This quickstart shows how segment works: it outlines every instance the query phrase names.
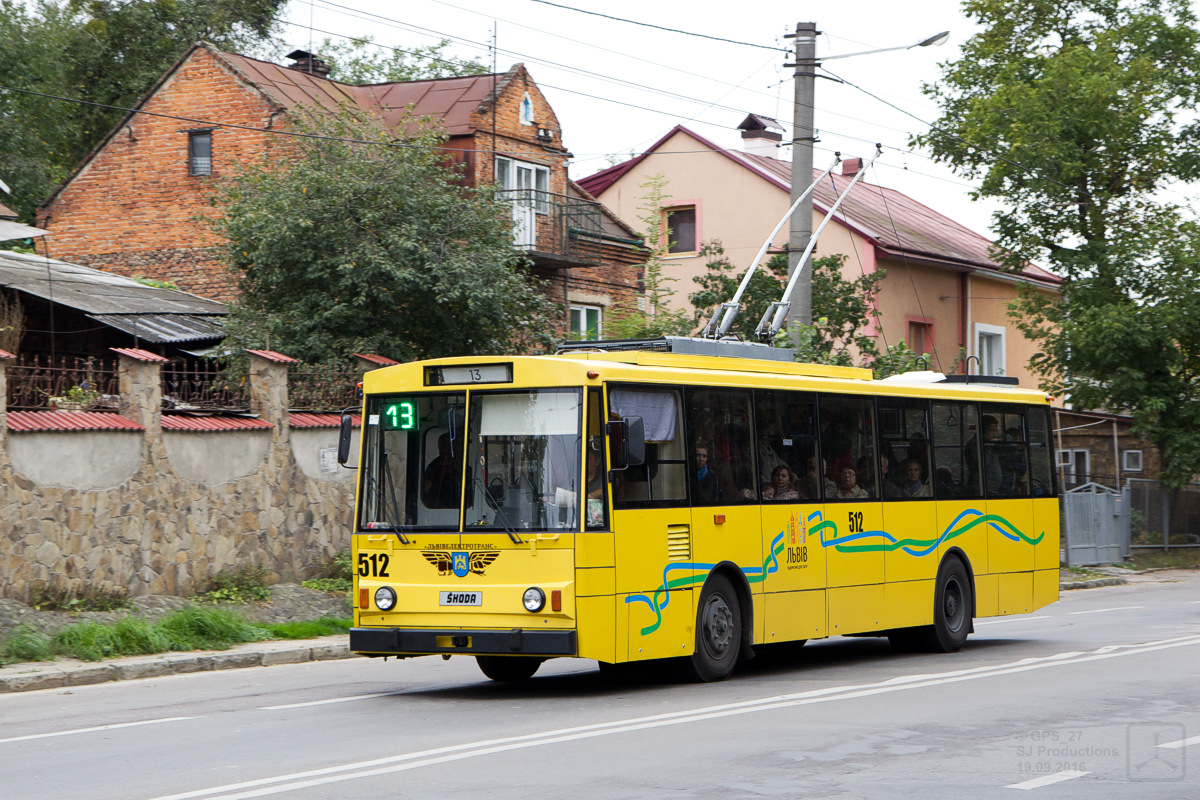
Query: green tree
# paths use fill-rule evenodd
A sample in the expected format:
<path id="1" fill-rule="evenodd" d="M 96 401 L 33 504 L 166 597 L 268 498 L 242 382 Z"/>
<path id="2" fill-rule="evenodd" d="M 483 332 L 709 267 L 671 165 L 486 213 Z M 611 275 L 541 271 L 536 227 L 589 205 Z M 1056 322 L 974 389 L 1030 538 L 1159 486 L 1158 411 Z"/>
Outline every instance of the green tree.
<path id="1" fill-rule="evenodd" d="M 42 0 L 32 5 L 20 0 L 0 0 L 0 85 L 69 99 L 64 101 L 11 91 L 0 94 L 0 174 L 13 190 L 11 206 L 30 222 L 34 209 L 122 117 L 124 112 L 103 106 L 131 107 L 191 45 L 203 40 L 232 51 L 253 52 L 270 39 L 285 0 Z"/>
<path id="2" fill-rule="evenodd" d="M 434 129 L 400 139 L 373 120 L 347 114 L 297 123 L 302 131 L 371 143 L 311 138 L 297 140 L 291 157 L 266 159 L 219 183 L 213 202 L 223 210 L 215 228 L 227 241 L 228 261 L 238 274 L 241 299 L 235 306 L 233 327 L 243 345 L 269 346 L 310 361 L 336 360 L 355 352 L 374 352 L 402 360 L 446 356 L 520 352 L 548 346 L 556 312 L 544 292 L 530 287 L 534 280 L 512 246 L 510 206 L 495 199 L 493 190 L 466 187 L 438 149 L 446 137 Z"/>
<path id="3" fill-rule="evenodd" d="M 673 286 L 677 279 L 663 275 L 664 257 L 668 251 L 669 227 L 664 230 L 663 221 L 665 202 L 670 196 L 665 193 L 667 179 L 660 172 L 639 186 L 646 192 L 640 197 L 639 218 L 643 226 L 643 241 L 646 245 L 647 259 L 642 265 L 644 290 L 639 302 L 643 306 L 615 305 L 610 314 L 606 338 L 653 338 L 670 335 L 683 336 L 692 332 L 692 322 L 682 310 L 670 308 L 667 303 L 675 293 Z"/>
<path id="4" fill-rule="evenodd" d="M 696 327 L 706 325 L 720 309 L 720 305 L 733 299 L 744 275 L 744 269 L 734 265 L 726 255 L 722 244 L 718 239 L 702 243 L 699 255 L 707 259 L 704 273 L 693 279 L 701 288 L 688 296 L 694 308 L 693 322 Z M 787 280 L 787 261 L 775 256 L 755 271 L 740 301 L 738 313 L 728 333 L 739 336 L 743 341 L 758 341 L 755 332 L 760 319 L 771 303 L 779 300 Z"/>
<path id="5" fill-rule="evenodd" d="M 963 6 L 981 30 L 964 45 L 960 59 L 944 65 L 942 79 L 924 90 L 938 102 L 943 114 L 929 132 L 914 138 L 963 175 L 980 181 L 979 195 L 1003 199 L 1008 206 L 994 216 L 998 254 L 1013 271 L 1032 261 L 1046 264 L 1063 279 L 1060 302 L 1028 290 L 1013 310 L 1020 329 L 1040 345 L 1032 364 L 1049 392 L 1068 395 L 1075 407 L 1126 410 L 1163 456 L 1163 481 L 1178 487 L 1200 470 L 1200 233 L 1191 214 L 1169 201 L 1166 191 L 1200 176 L 1200 123 L 1193 121 L 1200 96 L 1200 30 L 1186 0 L 971 0 Z"/>
<path id="6" fill-rule="evenodd" d="M 485 74 L 489 72 L 489 68 L 477 59 L 467 60 L 456 58 L 446 52 L 452 42 L 445 39 L 434 45 L 401 49 L 375 45 L 372 36 L 336 41 L 325 38 L 317 53 L 332 69 L 330 77 L 341 82 L 359 85 L 388 82 L 399 82 Z"/>

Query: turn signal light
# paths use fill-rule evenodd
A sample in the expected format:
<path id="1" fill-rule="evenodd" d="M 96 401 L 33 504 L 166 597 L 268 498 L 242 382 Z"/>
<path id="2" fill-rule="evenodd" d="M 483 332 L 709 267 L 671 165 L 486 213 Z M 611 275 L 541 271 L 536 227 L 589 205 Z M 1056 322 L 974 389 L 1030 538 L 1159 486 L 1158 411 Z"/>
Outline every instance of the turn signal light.
<path id="1" fill-rule="evenodd" d="M 369 608 L 369 591 L 365 588 L 360 588 L 358 600 L 358 605 L 360 609 L 365 609 Z"/>
<path id="2" fill-rule="evenodd" d="M 561 601 L 561 590 L 552 590 L 551 595 L 551 609 L 555 612 L 560 612 L 562 604 Z"/>

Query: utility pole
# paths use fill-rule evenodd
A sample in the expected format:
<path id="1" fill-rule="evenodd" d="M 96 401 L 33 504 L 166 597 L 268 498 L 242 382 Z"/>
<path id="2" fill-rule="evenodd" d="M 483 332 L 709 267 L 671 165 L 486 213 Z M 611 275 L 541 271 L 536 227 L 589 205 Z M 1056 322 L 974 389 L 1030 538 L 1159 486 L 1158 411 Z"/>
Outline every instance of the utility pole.
<path id="1" fill-rule="evenodd" d="M 813 147 L 815 141 L 814 120 L 814 101 L 817 23 L 797 23 L 795 34 L 786 37 L 795 39 L 795 64 L 786 65 L 794 67 L 794 97 L 792 159 L 791 199 L 794 204 L 812 179 Z M 788 276 L 792 276 L 797 269 L 803 270 L 796 284 L 791 309 L 791 317 L 801 324 L 810 325 L 812 321 L 812 277 L 811 256 L 804 265 L 799 264 L 800 257 L 807 248 L 812 233 L 813 203 L 811 193 L 798 207 L 790 223 Z"/>

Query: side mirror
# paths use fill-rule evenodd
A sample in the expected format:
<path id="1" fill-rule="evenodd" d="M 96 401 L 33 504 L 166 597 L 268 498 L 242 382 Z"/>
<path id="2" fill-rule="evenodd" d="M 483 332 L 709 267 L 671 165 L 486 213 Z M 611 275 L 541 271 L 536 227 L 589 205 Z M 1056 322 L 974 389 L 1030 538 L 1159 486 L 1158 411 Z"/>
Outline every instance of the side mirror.
<path id="1" fill-rule="evenodd" d="M 343 413 L 341 419 L 338 446 L 338 464 L 345 467 L 349 459 L 351 443 L 351 439 L 353 431 L 353 416 L 349 413 Z"/>
<path id="2" fill-rule="evenodd" d="M 644 421 L 641 416 L 631 416 L 607 424 L 607 430 L 609 435 L 612 466 L 614 470 L 620 470 L 645 463 Z"/>

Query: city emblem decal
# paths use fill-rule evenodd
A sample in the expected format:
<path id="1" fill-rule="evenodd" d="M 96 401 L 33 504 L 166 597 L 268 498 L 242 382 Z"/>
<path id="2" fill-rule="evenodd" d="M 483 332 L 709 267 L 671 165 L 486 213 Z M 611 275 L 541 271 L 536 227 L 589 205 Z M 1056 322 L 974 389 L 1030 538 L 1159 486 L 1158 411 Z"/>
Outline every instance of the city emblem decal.
<path id="1" fill-rule="evenodd" d="M 422 551 L 422 556 L 432 565 L 438 569 L 438 573 L 443 576 L 452 574 L 460 578 L 465 577 L 472 572 L 481 575 L 485 574 L 485 569 L 498 558 L 499 552 L 433 551 Z"/>

